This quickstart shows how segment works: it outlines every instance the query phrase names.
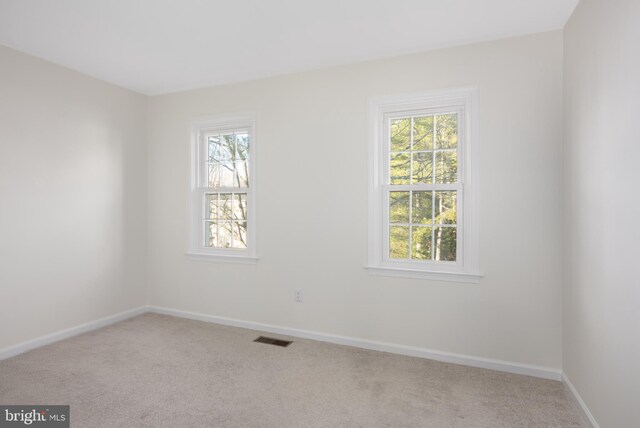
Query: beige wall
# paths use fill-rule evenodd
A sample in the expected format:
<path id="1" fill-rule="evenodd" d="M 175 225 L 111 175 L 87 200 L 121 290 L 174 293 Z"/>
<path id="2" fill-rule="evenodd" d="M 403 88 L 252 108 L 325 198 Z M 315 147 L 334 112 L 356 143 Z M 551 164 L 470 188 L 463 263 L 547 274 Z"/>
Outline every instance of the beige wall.
<path id="1" fill-rule="evenodd" d="M 635 269 L 638 264 L 640 236 L 640 201 L 638 160 L 640 156 L 640 58 L 640 2 L 628 0 L 582 0 L 565 29 L 565 166 L 566 188 L 565 220 L 566 248 L 565 252 L 566 270 L 564 301 L 564 370 L 601 427 L 629 428 L 640 426 L 640 277 Z"/>
<path id="2" fill-rule="evenodd" d="M 0 46 L 0 349 L 145 304 L 146 190 L 146 168 L 144 120 L 146 101 L 144 97 Z"/>
<path id="3" fill-rule="evenodd" d="M 150 304 L 251 321 L 560 369 L 561 365 L 561 271 L 562 35 L 559 31 L 418 54 L 325 70 L 155 97 L 149 99 L 148 237 Z M 486 276 L 479 285 L 368 276 L 364 268 L 367 255 L 367 111 L 369 97 L 468 85 L 479 86 L 481 153 L 480 160 L 480 264 Z M 237 111 L 256 111 L 258 132 L 258 235 L 260 260 L 256 266 L 205 263 L 187 260 L 188 123 L 190 118 Z M 303 288 L 304 303 L 293 303 L 295 287 Z"/>

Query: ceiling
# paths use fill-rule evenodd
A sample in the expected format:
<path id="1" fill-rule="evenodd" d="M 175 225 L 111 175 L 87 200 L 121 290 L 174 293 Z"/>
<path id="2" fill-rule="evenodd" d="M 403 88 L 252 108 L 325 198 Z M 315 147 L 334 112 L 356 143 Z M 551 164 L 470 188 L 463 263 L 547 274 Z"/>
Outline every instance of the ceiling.
<path id="1" fill-rule="evenodd" d="M 252 79 L 397 55 L 444 47 L 562 28 L 579 0 L 218 0 L 0 0 L 0 44 L 144 94 L 152 95 Z"/>

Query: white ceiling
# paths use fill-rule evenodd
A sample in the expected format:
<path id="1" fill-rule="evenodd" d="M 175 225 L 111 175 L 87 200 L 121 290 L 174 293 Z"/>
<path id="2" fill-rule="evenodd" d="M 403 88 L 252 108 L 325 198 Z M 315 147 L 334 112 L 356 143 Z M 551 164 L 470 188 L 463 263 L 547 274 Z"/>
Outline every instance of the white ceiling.
<path id="1" fill-rule="evenodd" d="M 221 0 L 0 0 L 0 44 L 4 45 L 139 92 L 151 95 L 258 78 L 480 41 L 562 28 L 579 0 Z"/>

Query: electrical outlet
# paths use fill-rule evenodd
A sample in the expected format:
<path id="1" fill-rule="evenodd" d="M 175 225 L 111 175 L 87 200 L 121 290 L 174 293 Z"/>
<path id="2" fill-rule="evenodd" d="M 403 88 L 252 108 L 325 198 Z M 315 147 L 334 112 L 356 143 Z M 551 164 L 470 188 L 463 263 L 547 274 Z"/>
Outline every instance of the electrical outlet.
<path id="1" fill-rule="evenodd" d="M 302 302 L 303 300 L 302 293 L 302 289 L 300 288 L 296 288 L 295 291 L 295 302 Z"/>

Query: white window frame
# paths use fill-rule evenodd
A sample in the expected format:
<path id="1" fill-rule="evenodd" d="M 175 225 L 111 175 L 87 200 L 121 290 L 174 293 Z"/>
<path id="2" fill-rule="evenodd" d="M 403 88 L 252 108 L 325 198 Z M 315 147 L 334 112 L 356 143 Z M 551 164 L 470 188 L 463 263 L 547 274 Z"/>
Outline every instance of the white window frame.
<path id="1" fill-rule="evenodd" d="M 221 115 L 195 119 L 190 122 L 190 158 L 189 213 L 189 242 L 187 255 L 191 260 L 248 264 L 254 264 L 258 261 L 256 243 L 256 147 L 257 143 L 255 113 L 239 113 L 237 114 Z M 205 175 L 204 167 L 207 155 L 205 140 L 207 134 L 230 131 L 236 129 L 247 129 L 249 133 L 249 188 L 228 187 L 215 189 L 199 186 Z M 213 248 L 204 246 L 205 194 L 210 193 L 234 192 L 247 194 L 247 249 L 229 248 Z"/>
<path id="2" fill-rule="evenodd" d="M 472 283 L 477 283 L 482 276 L 479 269 L 478 224 L 477 200 L 478 190 L 478 113 L 477 88 L 473 87 L 459 88 L 374 98 L 370 103 L 369 186 L 369 234 L 368 273 L 376 275 Z M 451 185 L 430 185 L 436 189 L 440 186 L 444 190 L 453 186 L 457 192 L 457 256 L 455 262 L 402 259 L 389 259 L 389 189 L 409 190 L 410 186 L 389 185 L 389 123 L 391 118 L 446 113 L 458 113 L 458 183 Z M 415 184 L 412 190 L 420 190 Z"/>

